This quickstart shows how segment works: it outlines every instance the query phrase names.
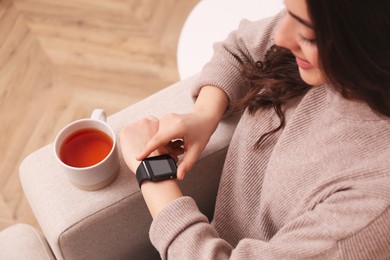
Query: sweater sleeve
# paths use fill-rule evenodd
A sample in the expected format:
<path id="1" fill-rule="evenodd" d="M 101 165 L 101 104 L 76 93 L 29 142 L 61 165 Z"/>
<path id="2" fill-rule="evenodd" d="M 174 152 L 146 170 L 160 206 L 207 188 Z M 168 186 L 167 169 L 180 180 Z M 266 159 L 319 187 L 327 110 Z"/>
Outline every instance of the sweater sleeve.
<path id="1" fill-rule="evenodd" d="M 266 52 L 273 45 L 273 35 L 277 26 L 285 12 L 281 11 L 276 16 L 253 22 L 246 20 L 241 21 L 238 29 L 230 33 L 225 41 L 214 43 L 214 53 L 212 59 L 204 66 L 192 91 L 193 98 L 196 99 L 202 87 L 208 85 L 219 87 L 226 93 L 231 101 L 235 101 L 243 96 L 246 92 L 243 79 L 241 75 L 241 70 L 242 64 L 250 62 L 262 60 Z"/>
<path id="2" fill-rule="evenodd" d="M 346 187 L 330 195 L 321 202 L 313 206 L 312 210 L 305 211 L 290 220 L 268 241 L 258 240 L 250 238 L 242 239 L 235 248 L 225 241 L 218 237 L 216 230 L 207 222 L 207 218 L 200 213 L 194 201 L 188 197 L 183 197 L 174 201 L 159 214 L 152 224 L 150 232 L 151 241 L 160 253 L 162 259 L 299 259 L 344 259 L 347 255 L 354 259 L 387 259 L 390 255 L 390 213 L 389 202 L 381 193 L 389 188 L 382 189 L 376 186 L 369 192 L 364 184 Z"/>

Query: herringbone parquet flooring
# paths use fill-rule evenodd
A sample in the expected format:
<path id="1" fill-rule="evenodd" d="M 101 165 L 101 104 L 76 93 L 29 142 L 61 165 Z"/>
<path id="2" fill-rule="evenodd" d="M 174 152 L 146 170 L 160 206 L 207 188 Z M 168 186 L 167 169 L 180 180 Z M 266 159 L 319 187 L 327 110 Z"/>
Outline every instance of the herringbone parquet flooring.
<path id="1" fill-rule="evenodd" d="M 19 164 L 28 154 L 53 141 L 57 132 L 68 123 L 76 119 L 89 116 L 94 107 L 102 107 L 110 115 L 179 79 L 176 66 L 176 50 L 179 34 L 186 17 L 198 0 L 4 0 L 0 0 L 0 192 L 0 230 L 15 223 L 20 222 L 38 226 L 25 198 L 19 181 L 18 170 Z"/>

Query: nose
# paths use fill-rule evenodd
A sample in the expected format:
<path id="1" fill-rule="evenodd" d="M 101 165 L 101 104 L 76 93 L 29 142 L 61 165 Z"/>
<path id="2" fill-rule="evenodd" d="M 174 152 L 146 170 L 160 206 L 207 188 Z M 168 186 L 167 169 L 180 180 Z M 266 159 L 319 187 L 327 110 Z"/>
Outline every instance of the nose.
<path id="1" fill-rule="evenodd" d="M 282 20 L 279 25 L 275 32 L 274 39 L 276 45 L 286 48 L 292 51 L 299 47 L 297 43 L 296 39 L 294 35 L 294 29 L 288 15 L 286 15 Z"/>

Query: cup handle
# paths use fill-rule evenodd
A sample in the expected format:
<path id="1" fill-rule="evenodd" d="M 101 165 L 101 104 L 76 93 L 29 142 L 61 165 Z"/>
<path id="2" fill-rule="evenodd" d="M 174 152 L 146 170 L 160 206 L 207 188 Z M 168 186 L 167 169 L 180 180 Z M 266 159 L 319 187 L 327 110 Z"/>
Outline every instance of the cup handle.
<path id="1" fill-rule="evenodd" d="M 106 114 L 104 110 L 102 109 L 94 109 L 91 116 L 91 119 L 98 120 L 106 122 Z"/>

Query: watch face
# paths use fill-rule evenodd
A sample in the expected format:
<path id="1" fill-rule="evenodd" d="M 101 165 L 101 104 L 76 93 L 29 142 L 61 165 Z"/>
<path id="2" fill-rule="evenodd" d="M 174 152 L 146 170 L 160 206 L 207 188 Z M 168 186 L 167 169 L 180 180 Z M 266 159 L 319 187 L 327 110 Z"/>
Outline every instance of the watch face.
<path id="1" fill-rule="evenodd" d="M 166 160 L 154 160 L 148 161 L 151 169 L 153 173 L 156 177 L 161 175 L 165 175 L 173 172 L 170 164 L 168 160 L 164 159 Z"/>
<path id="2" fill-rule="evenodd" d="M 173 159 L 168 155 L 163 155 L 159 156 L 153 157 L 148 158 L 143 161 L 147 170 L 147 171 L 152 179 L 153 180 L 176 178 L 177 167 Z"/>

